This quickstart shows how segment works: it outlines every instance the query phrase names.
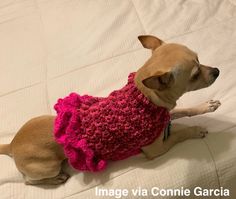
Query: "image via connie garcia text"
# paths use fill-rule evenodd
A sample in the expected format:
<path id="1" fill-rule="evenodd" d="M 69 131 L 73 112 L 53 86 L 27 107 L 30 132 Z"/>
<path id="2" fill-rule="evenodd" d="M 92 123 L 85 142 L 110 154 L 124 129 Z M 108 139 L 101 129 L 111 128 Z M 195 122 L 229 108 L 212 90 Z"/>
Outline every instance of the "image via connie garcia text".
<path id="1" fill-rule="evenodd" d="M 189 197 L 194 196 L 199 196 L 199 198 L 207 197 L 212 196 L 216 196 L 230 198 L 230 190 L 223 187 L 217 188 L 205 188 L 198 186 L 196 188 L 190 189 L 182 187 L 178 188 L 166 188 L 154 187 L 147 189 L 148 188 L 139 187 L 131 189 L 125 189 L 127 188 L 118 189 L 120 188 L 113 189 L 98 187 L 95 188 L 95 196 L 100 197 L 113 197 L 118 199 L 120 198 L 124 198 L 130 196 L 136 197 L 138 198 L 143 197 L 143 198 L 151 196 L 158 197 L 158 198 L 168 196 L 174 196 L 172 197 L 179 196 L 185 196 Z"/>

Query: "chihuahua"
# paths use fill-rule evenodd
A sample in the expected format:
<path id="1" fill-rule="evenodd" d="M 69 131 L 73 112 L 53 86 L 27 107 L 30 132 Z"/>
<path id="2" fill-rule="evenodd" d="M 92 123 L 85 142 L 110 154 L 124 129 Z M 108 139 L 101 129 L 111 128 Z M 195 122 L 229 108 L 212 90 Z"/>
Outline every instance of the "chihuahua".
<path id="1" fill-rule="evenodd" d="M 170 116 L 171 120 L 177 119 L 183 117 L 189 117 L 215 111 L 221 104 L 218 100 L 211 100 L 191 108 L 175 108 L 176 102 L 184 93 L 204 88 L 209 86 L 216 80 L 219 75 L 219 69 L 200 64 L 196 53 L 183 45 L 172 43 L 166 43 L 154 36 L 148 35 L 142 35 L 138 37 L 143 47 L 151 50 L 152 54 L 145 64 L 135 73 L 134 82 L 137 88 L 153 105 L 167 109 Z M 0 153 L 10 155 L 14 160 L 17 168 L 23 174 L 26 184 L 36 185 L 37 184 L 60 184 L 65 182 L 70 176 L 62 170 L 62 162 L 67 159 L 62 146 L 56 142 L 53 134 L 55 117 L 50 115 L 44 115 L 32 119 L 22 126 L 10 144 L 4 144 L 0 145 Z M 173 125 L 169 130 L 167 138 L 163 129 L 156 140 L 149 144 L 142 147 L 141 150 L 148 159 L 152 159 L 163 154 L 176 144 L 187 139 L 198 138 L 203 138 L 208 132 L 205 128 L 198 126 L 193 126 L 180 130 L 176 130 Z"/>

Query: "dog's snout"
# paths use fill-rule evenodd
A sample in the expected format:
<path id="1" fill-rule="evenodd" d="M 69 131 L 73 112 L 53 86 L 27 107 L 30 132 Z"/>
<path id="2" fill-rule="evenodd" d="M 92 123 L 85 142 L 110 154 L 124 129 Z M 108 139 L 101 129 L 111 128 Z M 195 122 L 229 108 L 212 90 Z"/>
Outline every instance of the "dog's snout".
<path id="1" fill-rule="evenodd" d="M 218 68 L 213 68 L 212 73 L 213 77 L 216 78 L 218 77 L 220 72 Z"/>

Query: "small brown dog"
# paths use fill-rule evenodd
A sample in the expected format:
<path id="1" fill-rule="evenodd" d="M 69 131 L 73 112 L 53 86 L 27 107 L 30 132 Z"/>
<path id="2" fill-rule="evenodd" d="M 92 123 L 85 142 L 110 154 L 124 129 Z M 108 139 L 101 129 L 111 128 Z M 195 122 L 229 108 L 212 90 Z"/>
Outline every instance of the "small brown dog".
<path id="1" fill-rule="evenodd" d="M 206 66 L 199 63 L 197 55 L 185 46 L 177 44 L 167 44 L 153 36 L 145 35 L 138 37 L 144 47 L 152 50 L 152 56 L 136 73 L 134 81 L 138 89 L 153 103 L 158 106 L 162 106 L 168 109 L 171 115 L 171 120 L 176 119 L 181 117 L 197 115 L 215 111 L 220 106 L 220 102 L 212 100 L 192 108 L 180 109 L 174 109 L 177 100 L 186 92 L 208 87 L 215 81 L 219 74 L 219 69 Z M 64 182 L 68 179 L 69 175 L 62 171 L 62 163 L 66 158 L 60 145 L 55 142 L 53 135 L 53 130 L 54 116 L 40 116 L 29 121 L 20 129 L 10 144 L 0 145 L 0 153 L 9 155 L 14 158 L 17 168 L 24 176 L 26 184 L 59 184 Z M 204 137 L 207 132 L 206 129 L 196 126 L 187 128 L 180 131 L 176 131 L 173 125 L 170 136 L 165 140 L 163 131 L 160 137 L 150 145 L 143 147 L 142 150 L 146 157 L 151 159 L 161 155 L 166 152 L 177 143 L 187 139 Z"/>

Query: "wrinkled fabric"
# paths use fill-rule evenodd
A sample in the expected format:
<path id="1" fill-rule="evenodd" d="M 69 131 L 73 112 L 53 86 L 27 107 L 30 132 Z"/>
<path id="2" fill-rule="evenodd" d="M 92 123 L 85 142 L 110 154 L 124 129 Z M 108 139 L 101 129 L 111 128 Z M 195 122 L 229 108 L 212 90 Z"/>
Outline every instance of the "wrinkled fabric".
<path id="1" fill-rule="evenodd" d="M 63 99 L 59 99 L 57 103 L 54 107 L 57 113 L 54 128 L 54 135 L 57 142 L 63 146 L 65 154 L 68 159 L 70 164 L 76 169 L 82 171 L 100 171 L 106 168 L 107 161 L 112 160 L 121 160 L 140 153 L 142 147 L 151 144 L 159 136 L 170 120 L 170 116 L 168 110 L 163 107 L 158 107 L 148 100 L 137 88 L 134 82 L 135 73 L 131 73 L 128 78 L 128 82 L 124 87 L 119 90 L 114 91 L 107 97 L 94 97 L 86 95 L 80 96 L 79 94 L 73 93 Z"/>

